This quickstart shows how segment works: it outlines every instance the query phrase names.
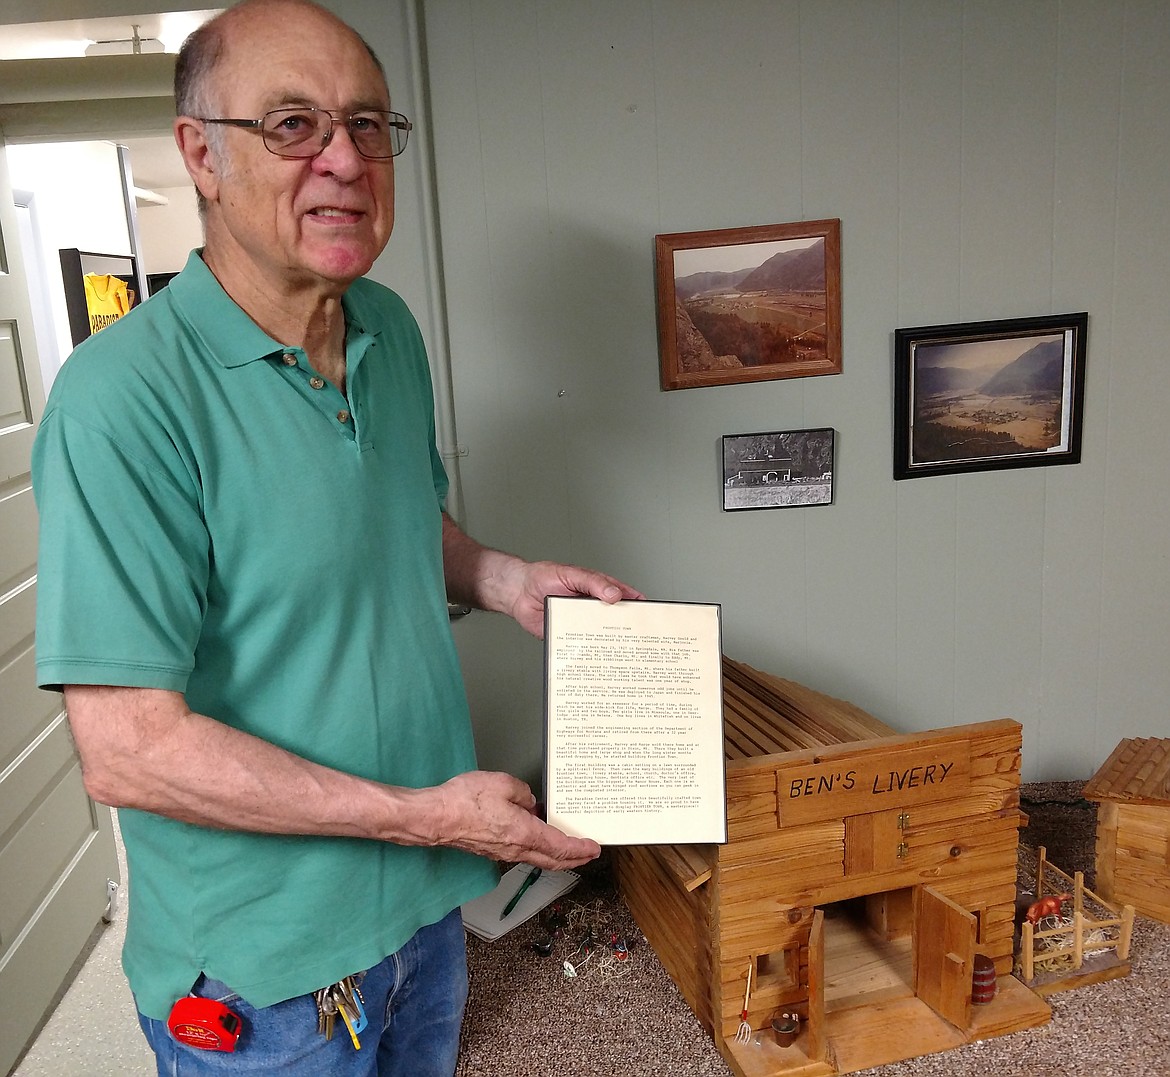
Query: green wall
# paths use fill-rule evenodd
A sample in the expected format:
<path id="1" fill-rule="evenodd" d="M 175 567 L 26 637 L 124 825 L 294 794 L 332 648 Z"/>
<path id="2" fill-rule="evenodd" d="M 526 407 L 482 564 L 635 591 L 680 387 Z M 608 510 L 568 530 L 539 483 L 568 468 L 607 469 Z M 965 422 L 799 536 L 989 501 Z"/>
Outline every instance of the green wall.
<path id="1" fill-rule="evenodd" d="M 728 654 L 851 700 L 905 731 L 1010 716 L 1024 723 L 1027 778 L 1087 778 L 1122 736 L 1170 736 L 1170 485 L 1170 362 L 1170 215 L 1165 213 L 1170 157 L 1170 21 L 1160 0 L 763 2 L 485 3 L 431 0 L 424 4 L 444 270 L 466 521 L 480 539 L 527 554 L 592 563 L 624 576 L 655 597 L 722 602 Z M 658 390 L 652 239 L 658 233 L 826 218 L 842 219 L 844 371 L 838 376 L 669 392 Z M 1090 311 L 1083 463 L 1075 466 L 892 480 L 892 341 L 894 328 L 1081 311 Z M 820 426 L 838 430 L 836 501 L 831 507 L 725 514 L 720 510 L 719 441 L 721 434 Z M 484 617 L 458 627 L 486 762 L 532 775 L 539 765 L 540 646 Z"/>

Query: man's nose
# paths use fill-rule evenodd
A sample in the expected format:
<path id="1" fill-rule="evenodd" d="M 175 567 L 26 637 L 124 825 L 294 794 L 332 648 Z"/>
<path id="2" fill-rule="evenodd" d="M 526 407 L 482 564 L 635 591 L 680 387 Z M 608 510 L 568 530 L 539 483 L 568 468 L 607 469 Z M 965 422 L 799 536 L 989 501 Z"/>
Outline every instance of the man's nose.
<path id="1" fill-rule="evenodd" d="M 330 132 L 321 151 L 313 159 L 314 170 L 333 174 L 344 179 L 356 178 L 366 168 L 367 160 L 359 152 L 344 120 L 333 117 Z"/>

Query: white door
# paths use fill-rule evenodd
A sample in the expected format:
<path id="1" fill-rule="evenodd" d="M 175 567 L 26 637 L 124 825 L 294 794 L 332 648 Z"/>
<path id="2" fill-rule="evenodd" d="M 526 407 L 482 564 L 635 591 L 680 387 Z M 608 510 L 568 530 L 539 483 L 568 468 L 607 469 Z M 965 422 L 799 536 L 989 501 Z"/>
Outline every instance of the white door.
<path id="1" fill-rule="evenodd" d="M 31 447 L 44 396 L 3 140 L 0 136 L 0 1071 L 6 1074 L 27 1043 L 107 907 L 108 881 L 119 878 L 109 810 L 93 803 L 85 793 L 59 695 L 39 691 L 35 685 L 34 657 L 37 521 L 29 473 Z"/>

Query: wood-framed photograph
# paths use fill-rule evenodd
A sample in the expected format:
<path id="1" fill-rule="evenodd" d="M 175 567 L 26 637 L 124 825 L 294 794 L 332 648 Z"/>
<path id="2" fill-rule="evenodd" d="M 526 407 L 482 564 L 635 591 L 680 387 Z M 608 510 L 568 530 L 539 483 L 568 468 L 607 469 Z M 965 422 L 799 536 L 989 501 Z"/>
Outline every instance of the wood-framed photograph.
<path id="1" fill-rule="evenodd" d="M 1080 462 L 1088 314 L 1083 312 L 1063 315 L 899 329 L 895 331 L 894 478 L 1072 463 Z"/>
<path id="2" fill-rule="evenodd" d="M 726 435 L 722 436 L 723 511 L 794 507 L 831 504 L 833 499 L 835 431 L 830 427 L 803 430 Z"/>
<path id="3" fill-rule="evenodd" d="M 829 220 L 657 235 L 655 241 L 661 388 L 667 390 L 841 373 L 842 364 L 840 220 Z"/>

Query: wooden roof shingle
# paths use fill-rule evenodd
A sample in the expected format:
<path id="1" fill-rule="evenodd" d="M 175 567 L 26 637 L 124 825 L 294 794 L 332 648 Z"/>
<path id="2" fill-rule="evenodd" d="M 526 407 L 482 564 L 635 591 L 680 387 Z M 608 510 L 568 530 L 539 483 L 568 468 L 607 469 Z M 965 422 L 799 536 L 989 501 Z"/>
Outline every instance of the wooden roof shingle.
<path id="1" fill-rule="evenodd" d="M 1111 755 L 1083 789 L 1082 795 L 1089 800 L 1119 800 L 1150 803 L 1170 803 L 1170 739 L 1137 738 L 1122 740 Z"/>

